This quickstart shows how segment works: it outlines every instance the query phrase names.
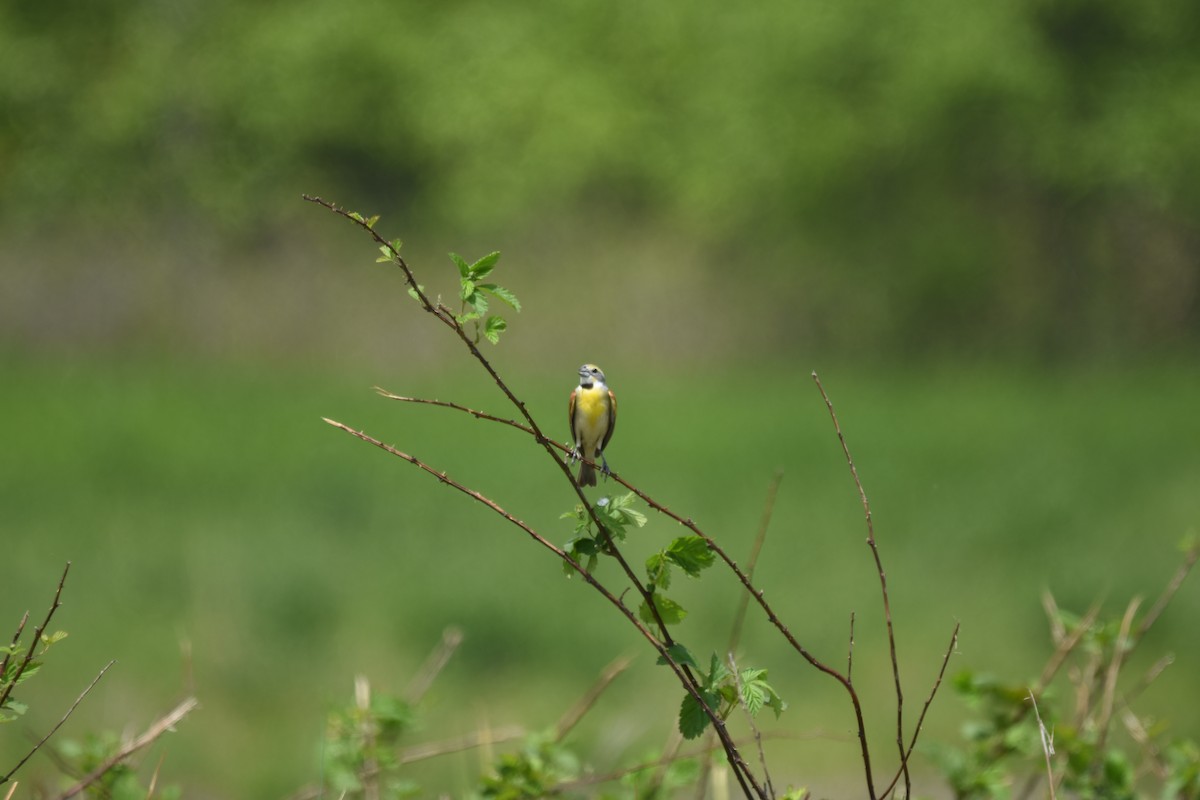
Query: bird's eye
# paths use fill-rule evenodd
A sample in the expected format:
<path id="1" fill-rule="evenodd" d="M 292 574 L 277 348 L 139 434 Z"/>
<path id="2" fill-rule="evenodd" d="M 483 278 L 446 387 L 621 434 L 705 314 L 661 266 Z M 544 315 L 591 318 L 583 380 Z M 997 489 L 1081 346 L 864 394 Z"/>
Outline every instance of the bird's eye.
<path id="1" fill-rule="evenodd" d="M 598 374 L 599 372 L 598 368 L 594 367 L 592 367 L 589 371 L 593 374 Z"/>

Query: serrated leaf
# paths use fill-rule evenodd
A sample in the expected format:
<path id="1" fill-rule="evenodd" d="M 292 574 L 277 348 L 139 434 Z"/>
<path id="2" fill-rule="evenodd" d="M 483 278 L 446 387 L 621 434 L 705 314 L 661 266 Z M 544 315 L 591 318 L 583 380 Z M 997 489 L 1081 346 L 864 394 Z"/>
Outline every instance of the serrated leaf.
<path id="1" fill-rule="evenodd" d="M 671 573 L 670 564 L 663 553 L 655 553 L 648 558 L 645 565 L 648 579 L 650 584 L 662 589 L 667 589 L 670 585 Z"/>
<path id="2" fill-rule="evenodd" d="M 43 634 L 42 639 L 43 643 L 48 646 L 56 643 L 68 637 L 68 632 L 60 630 L 50 634 Z"/>
<path id="3" fill-rule="evenodd" d="M 452 252 L 448 255 L 458 268 L 461 278 L 465 279 L 470 277 L 470 273 L 471 267 L 462 257 L 455 253 Z"/>
<path id="4" fill-rule="evenodd" d="M 679 664 L 689 666 L 698 670 L 699 666 L 690 652 L 685 646 L 677 642 L 667 648 L 667 652 L 674 661 Z M 660 655 L 656 662 L 659 665 L 665 665 L 667 662 L 664 657 Z"/>
<path id="5" fill-rule="evenodd" d="M 651 597 L 664 625 L 674 625 L 680 623 L 687 615 L 687 610 L 674 601 L 656 592 L 652 592 Z M 639 616 L 646 624 L 656 624 L 657 620 L 647 603 L 644 599 L 639 608 Z"/>
<path id="6" fill-rule="evenodd" d="M 493 270 L 500 257 L 500 251 L 495 251 L 481 258 L 469 267 L 469 275 L 473 278 L 477 280 L 486 276 Z"/>
<path id="7" fill-rule="evenodd" d="M 731 674 L 719 657 L 714 652 L 711 656 L 709 672 L 706 685 L 711 688 L 715 688 L 725 680 Z"/>
<path id="8" fill-rule="evenodd" d="M 679 717 L 679 730 L 685 739 L 693 739 L 699 736 L 707 727 L 711 721 L 700 702 L 688 692 L 685 696 L 680 708 Z M 702 694 L 711 708 L 719 703 L 719 698 L 711 693 L 706 692 Z"/>
<path id="9" fill-rule="evenodd" d="M 480 284 L 480 288 L 486 290 L 511 306 L 520 313 L 521 305 L 515 294 L 506 288 L 495 284 L 488 283 L 486 284 Z"/>
<path id="10" fill-rule="evenodd" d="M 768 695 L 761 685 L 756 682 L 750 682 L 748 683 L 743 683 L 740 694 L 741 701 L 752 716 L 756 716 L 763 706 L 767 699 Z"/>
<path id="11" fill-rule="evenodd" d="M 485 323 L 484 335 L 492 344 L 497 344 L 501 333 L 508 329 L 507 322 L 502 318 L 498 316 L 490 316 Z"/>
<path id="12" fill-rule="evenodd" d="M 701 571 L 711 566 L 715 560 L 715 554 L 708 546 L 707 542 L 701 536 L 684 536 L 676 539 L 670 544 L 666 552 L 667 557 L 692 577 L 698 576 Z"/>
<path id="13" fill-rule="evenodd" d="M 476 285 L 470 278 L 463 278 L 460 283 L 460 298 L 465 302 L 472 303 L 472 298 L 476 291 Z"/>
<path id="14" fill-rule="evenodd" d="M 350 218 L 358 222 L 365 222 L 364 217 L 358 212 L 349 212 L 348 215 Z"/>
<path id="15" fill-rule="evenodd" d="M 368 228 L 373 228 L 380 218 L 380 215 L 375 215 L 365 220 L 365 223 Z"/>

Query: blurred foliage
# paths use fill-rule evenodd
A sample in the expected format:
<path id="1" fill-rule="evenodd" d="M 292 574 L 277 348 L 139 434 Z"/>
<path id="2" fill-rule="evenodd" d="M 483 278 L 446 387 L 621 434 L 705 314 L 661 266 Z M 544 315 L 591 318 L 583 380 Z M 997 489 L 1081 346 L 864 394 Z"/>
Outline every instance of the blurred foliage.
<path id="1" fill-rule="evenodd" d="M 1196 341 L 1200 321 L 1200 6 L 1186 0 L 1006 0 L 997 3 L 769 2 L 746 8 L 721 3 L 636 5 L 451 2 L 121 2 L 98 0 L 62 8 L 7 1 L 0 11 L 0 213 L 22 225 L 169 223 L 252 239 L 295 218 L 299 191 L 319 192 L 371 212 L 402 215 L 406 223 L 473 231 L 546 230 L 604 212 L 633 224 L 658 226 L 698 245 L 702 267 L 717 275 L 729 267 L 791 290 L 792 302 L 765 316 L 781 334 L 834 345 L 862 342 L 928 350 L 962 346 L 1053 355 L 1111 348 L 1178 347 Z"/>

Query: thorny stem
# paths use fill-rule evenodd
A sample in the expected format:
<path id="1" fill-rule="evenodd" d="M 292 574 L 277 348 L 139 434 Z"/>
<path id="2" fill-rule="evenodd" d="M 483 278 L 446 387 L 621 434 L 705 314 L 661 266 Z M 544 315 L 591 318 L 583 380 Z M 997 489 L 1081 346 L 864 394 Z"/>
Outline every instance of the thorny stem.
<path id="1" fill-rule="evenodd" d="M 610 478 L 634 493 L 650 507 L 679 523 L 703 539 L 708 547 L 725 563 L 750 595 L 758 604 L 770 622 L 793 648 L 798 653 L 812 666 L 840 683 L 849 695 L 856 719 L 857 732 L 869 796 L 872 800 L 876 799 L 871 768 L 865 723 L 860 699 L 851 681 L 835 669 L 825 664 L 800 643 L 766 600 L 763 591 L 755 587 L 750 577 L 725 551 L 720 545 L 691 519 L 680 516 L 614 472 Z M 531 429 L 524 425 L 443 401 L 419 400 L 383 392 L 384 396 L 395 400 L 431 404 L 456 409 L 480 418 L 509 425 L 532 435 L 536 435 Z M 551 443 L 566 452 L 569 448 Z"/>
<path id="2" fill-rule="evenodd" d="M 483 494 L 467 487 L 447 475 L 446 471 L 439 471 L 417 458 L 338 421 L 324 418 L 325 422 L 406 461 L 433 476 L 443 483 L 474 499 L 526 533 L 537 543 L 552 552 L 566 563 L 625 617 L 654 648 L 688 691 L 713 721 L 727 753 L 731 759 L 741 757 L 718 714 L 705 700 L 702 693 L 684 673 L 683 668 L 670 654 L 667 645 L 652 633 L 622 601 L 597 580 L 580 564 L 567 553 Z M 765 797 L 762 789 L 755 781 L 743 761 L 741 766 L 745 771 L 744 779 L 750 783 L 759 797 Z M 743 785 L 746 794 L 750 797 L 750 788 Z"/>
<path id="3" fill-rule="evenodd" d="M 369 234 L 403 271 L 406 281 L 424 309 L 435 316 L 454 332 L 525 419 L 532 433 L 565 476 L 593 522 L 604 538 L 607 550 L 617 561 L 628 579 L 637 590 L 656 622 L 666 647 L 672 646 L 674 641 L 653 599 L 652 592 L 640 580 L 618 548 L 567 464 L 554 453 L 554 442 L 545 436 L 524 404 L 510 389 L 451 312 L 439 303 L 435 307 L 419 286 L 411 269 L 394 245 L 379 235 L 370 224 L 359 215 L 350 213 L 330 202 L 305 194 L 303 199 L 321 206 L 353 222 Z M 730 743 L 730 762 L 744 792 L 749 795 L 747 780 L 757 788 L 757 783 L 748 775 L 739 774 L 749 769 L 726 734 L 721 741 Z M 679 665 L 683 676 L 696 694 L 700 693 L 699 682 L 688 665 Z M 723 726 L 723 722 L 714 715 L 709 716 L 715 727 Z"/>
<path id="4" fill-rule="evenodd" d="M 826 405 L 863 506 L 868 534 L 867 541 L 873 556 L 879 576 L 890 651 L 897 704 L 896 709 L 896 741 L 901 760 L 907 798 L 911 796 L 911 782 L 905 754 L 903 716 L 903 694 L 900 676 L 893 624 L 885 573 L 874 535 L 872 515 L 870 505 L 855 466 L 832 403 L 815 371 L 810 375 L 817 386 Z"/>

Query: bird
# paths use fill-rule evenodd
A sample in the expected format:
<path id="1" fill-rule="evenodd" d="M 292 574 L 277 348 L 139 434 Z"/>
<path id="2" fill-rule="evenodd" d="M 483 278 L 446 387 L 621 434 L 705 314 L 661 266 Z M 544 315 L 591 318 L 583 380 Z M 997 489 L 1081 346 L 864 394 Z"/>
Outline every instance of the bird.
<path id="1" fill-rule="evenodd" d="M 571 393 L 569 403 L 569 422 L 574 445 L 571 455 L 572 460 L 585 458 L 594 463 L 599 457 L 605 477 L 611 474 L 603 453 L 614 433 L 617 413 L 617 403 L 614 393 L 608 388 L 603 370 L 593 364 L 583 364 L 579 370 L 579 385 Z M 596 470 L 591 464 L 581 463 L 577 482 L 582 486 L 597 486 Z"/>

